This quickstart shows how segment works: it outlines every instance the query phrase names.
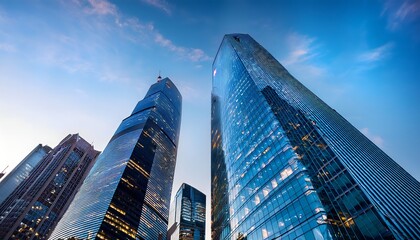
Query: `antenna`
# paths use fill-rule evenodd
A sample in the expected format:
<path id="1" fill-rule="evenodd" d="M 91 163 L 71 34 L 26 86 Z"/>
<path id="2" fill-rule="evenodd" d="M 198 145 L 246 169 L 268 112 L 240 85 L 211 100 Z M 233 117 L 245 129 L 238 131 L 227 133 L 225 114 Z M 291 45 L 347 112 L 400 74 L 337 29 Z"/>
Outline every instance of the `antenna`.
<path id="1" fill-rule="evenodd" d="M 159 69 L 159 74 L 157 78 L 157 80 L 159 83 L 162 79 L 161 74 Z"/>

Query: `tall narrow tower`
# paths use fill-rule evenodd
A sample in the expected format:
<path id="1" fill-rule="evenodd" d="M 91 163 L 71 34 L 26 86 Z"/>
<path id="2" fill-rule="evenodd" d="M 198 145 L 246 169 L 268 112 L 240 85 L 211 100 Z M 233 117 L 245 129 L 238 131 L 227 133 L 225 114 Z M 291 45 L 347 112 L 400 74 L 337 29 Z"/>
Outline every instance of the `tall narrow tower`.
<path id="1" fill-rule="evenodd" d="M 70 134 L 65 138 L 38 163 L 28 176 L 3 202 L 0 206 L 0 239 L 47 239 L 59 220 L 66 210 L 93 164 L 99 152 L 94 150 L 93 146 L 86 141 L 77 134 Z"/>
<path id="2" fill-rule="evenodd" d="M 176 160 L 177 148 L 181 117 L 181 95 L 169 78 L 163 78 L 151 86 L 144 99 L 139 102 L 129 117 L 123 120 L 89 174 L 68 210 L 59 223 L 52 234 L 51 239 L 66 239 L 70 238 L 83 239 L 145 239 L 149 240 L 164 239 L 167 231 L 170 197 Z"/>
<path id="3" fill-rule="evenodd" d="M 269 53 L 246 33 L 225 35 L 213 64 L 212 118 L 212 239 L 223 239 L 348 239 L 420 239 L 420 183 L 409 174 L 340 115 L 299 82 Z"/>

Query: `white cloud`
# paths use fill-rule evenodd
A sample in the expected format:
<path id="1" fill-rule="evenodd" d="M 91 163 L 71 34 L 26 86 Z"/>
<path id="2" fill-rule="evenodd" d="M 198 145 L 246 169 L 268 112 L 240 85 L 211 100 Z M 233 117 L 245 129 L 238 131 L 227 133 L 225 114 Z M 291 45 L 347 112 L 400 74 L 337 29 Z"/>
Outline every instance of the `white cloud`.
<path id="1" fill-rule="evenodd" d="M 102 72 L 100 76 L 100 80 L 106 82 L 113 82 L 126 83 L 133 82 L 133 79 L 130 77 L 124 74 L 120 74 L 118 71 L 112 70 L 109 70 Z"/>
<path id="2" fill-rule="evenodd" d="M 86 47 L 82 45 L 77 41 L 68 36 L 63 35 L 59 34 L 60 35 L 52 35 L 50 38 L 51 41 L 46 44 L 39 44 L 37 51 L 43 53 L 38 56 L 39 60 L 45 64 L 58 67 L 70 73 L 89 71 L 93 68 L 91 63 L 84 54 L 86 51 Z"/>
<path id="3" fill-rule="evenodd" d="M 370 50 L 359 55 L 358 60 L 362 62 L 368 62 L 366 63 L 376 62 L 382 60 L 387 57 L 390 53 L 390 51 L 393 47 L 393 43 L 387 43 L 381 46 Z"/>
<path id="4" fill-rule="evenodd" d="M 296 72 L 300 78 L 309 79 L 320 78 L 318 77 L 324 76 L 326 72 L 325 68 L 319 66 L 319 64 L 316 64 L 316 59 L 320 54 L 320 47 L 316 42 L 316 38 L 305 35 L 300 34 L 293 32 L 287 36 L 286 43 L 287 48 L 288 46 L 288 54 L 284 59 L 279 62 L 292 72 Z"/>
<path id="5" fill-rule="evenodd" d="M 374 143 L 379 147 L 383 148 L 384 141 L 382 137 L 375 135 L 370 132 L 368 128 L 364 128 L 360 129 L 361 134 L 362 133 Z"/>
<path id="6" fill-rule="evenodd" d="M 143 0 L 143 2 L 144 2 L 159 9 L 163 11 L 167 14 L 169 15 L 171 14 L 171 10 L 168 3 L 166 1 L 162 0 Z"/>
<path id="7" fill-rule="evenodd" d="M 133 40 L 135 43 L 137 38 L 143 39 L 152 39 L 153 42 L 177 54 L 180 58 L 189 60 L 193 62 L 208 61 L 212 59 L 201 49 L 185 47 L 174 44 L 171 40 L 165 37 L 156 29 L 152 23 L 142 23 L 137 17 L 128 17 L 121 14 L 115 5 L 105 0 L 88 0 L 88 6 L 83 6 L 81 0 L 74 0 L 75 4 L 78 8 L 83 8 L 85 13 L 89 14 L 104 15 L 110 15 L 115 17 L 115 24 L 119 27 L 128 29 L 139 35 L 134 37 L 129 34 L 128 39 Z M 145 2 L 161 9 L 170 14 L 169 6 L 166 2 L 157 0 L 145 0 Z M 102 21 L 102 19 L 97 19 L 97 21 Z M 145 41 L 141 41 L 143 45 Z M 97 25 L 102 26 L 102 23 Z"/>
<path id="8" fill-rule="evenodd" d="M 205 54 L 203 50 L 194 48 L 188 48 L 175 45 L 172 41 L 166 38 L 161 34 L 157 32 L 155 34 L 155 42 L 180 56 L 181 58 L 188 59 L 194 62 L 204 61 L 208 61 L 212 59 L 209 56 Z"/>
<path id="9" fill-rule="evenodd" d="M 389 0 L 385 2 L 383 12 L 382 10 L 382 15 L 386 15 L 388 18 L 388 28 L 391 30 L 395 30 L 400 27 L 403 23 L 412 21 L 420 16 L 420 1 L 414 0 L 402 0 L 404 1 L 396 0 Z"/>
<path id="10" fill-rule="evenodd" d="M 289 47 L 289 52 L 288 56 L 281 61 L 285 65 L 293 65 L 293 64 L 305 62 L 313 58 L 318 55 L 317 48 L 318 48 L 315 44 L 316 39 L 305 35 L 301 35 L 296 33 L 291 33 L 287 38 L 287 43 Z"/>
<path id="11" fill-rule="evenodd" d="M 113 4 L 105 0 L 88 0 L 89 5 L 90 3 L 90 8 L 87 9 L 88 12 L 91 13 L 102 15 L 111 15 L 116 16 L 117 14 L 117 7 Z"/>
<path id="12" fill-rule="evenodd" d="M 153 32 L 154 30 L 154 25 L 151 23 L 142 23 L 136 18 L 127 18 L 125 21 L 119 24 L 120 27 L 129 27 L 137 31 L 146 31 Z"/>

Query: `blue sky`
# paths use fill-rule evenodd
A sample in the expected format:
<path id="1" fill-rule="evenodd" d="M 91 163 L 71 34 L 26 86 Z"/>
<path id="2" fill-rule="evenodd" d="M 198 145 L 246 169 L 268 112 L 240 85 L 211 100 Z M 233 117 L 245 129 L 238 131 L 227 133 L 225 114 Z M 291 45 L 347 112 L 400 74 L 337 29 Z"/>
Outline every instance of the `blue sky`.
<path id="1" fill-rule="evenodd" d="M 138 101 L 143 98 L 149 86 L 156 81 L 158 73 L 171 78 L 183 94 L 183 112 L 174 191 L 185 181 L 210 195 L 210 103 L 212 62 L 224 34 L 237 32 L 250 34 L 287 68 L 295 77 L 346 118 L 417 179 L 420 179 L 420 152 L 418 136 L 420 132 L 420 85 L 419 81 L 420 45 L 420 2 L 407 0 L 383 1 L 194 1 L 133 0 L 117 1 L 105 0 L 17 1 L 0 1 L 0 147 L 0 170 L 9 165 L 9 170 L 39 143 L 47 144 L 53 147 L 69 133 L 78 133 L 102 151 L 123 118 L 127 117 Z"/>

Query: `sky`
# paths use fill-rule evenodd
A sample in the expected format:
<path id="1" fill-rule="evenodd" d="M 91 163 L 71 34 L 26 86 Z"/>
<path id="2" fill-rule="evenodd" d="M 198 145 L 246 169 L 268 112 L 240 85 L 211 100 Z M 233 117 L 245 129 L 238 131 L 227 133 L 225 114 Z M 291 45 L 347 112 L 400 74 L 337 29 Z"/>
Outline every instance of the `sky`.
<path id="1" fill-rule="evenodd" d="M 39 142 L 54 147 L 69 133 L 78 133 L 98 150 L 103 150 L 122 120 L 129 115 L 138 101 L 142 99 L 159 74 L 172 80 L 183 95 L 182 123 L 173 191 L 174 193 L 184 181 L 207 194 L 207 239 L 210 239 L 210 105 L 212 62 L 224 35 L 230 33 L 248 33 L 270 52 L 295 77 L 343 116 L 418 180 L 420 180 L 420 123 L 420 81 L 419 77 L 420 51 L 420 2 L 407 0 L 365 1 L 260 1 L 126 0 L 122 1 L 100 0 L 72 0 L 42 1 L 4 0 L 0 5 L 0 172 L 7 166 L 6 172 L 10 172 Z"/>

